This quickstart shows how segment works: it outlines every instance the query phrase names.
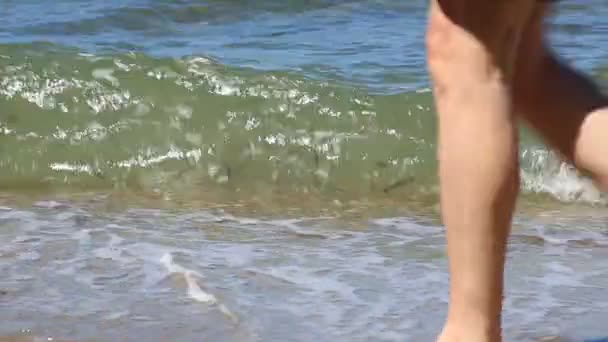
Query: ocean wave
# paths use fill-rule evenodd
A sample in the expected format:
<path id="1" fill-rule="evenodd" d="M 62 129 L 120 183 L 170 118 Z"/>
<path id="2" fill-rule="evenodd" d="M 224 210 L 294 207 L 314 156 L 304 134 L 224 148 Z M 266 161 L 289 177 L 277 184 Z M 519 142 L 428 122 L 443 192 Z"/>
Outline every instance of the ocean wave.
<path id="1" fill-rule="evenodd" d="M 38 187 L 131 188 L 158 191 L 170 191 L 217 186 L 229 189 L 276 189 L 282 191 L 315 191 L 348 194 L 436 194 L 436 125 L 431 93 L 424 88 L 392 95 L 374 94 L 360 87 L 311 79 L 301 74 L 230 67 L 203 56 L 176 58 L 155 58 L 141 54 L 93 55 L 58 49 L 37 55 L 24 53 L 24 49 L 4 45 L 0 49 L 7 58 L 0 59 L 0 136 L 2 140 L 0 159 L 0 184 L 5 188 Z M 602 198 L 588 181 L 571 171 L 539 145 L 529 144 L 522 147 L 522 187 L 529 193 L 546 193 L 565 201 L 602 202 Z"/>

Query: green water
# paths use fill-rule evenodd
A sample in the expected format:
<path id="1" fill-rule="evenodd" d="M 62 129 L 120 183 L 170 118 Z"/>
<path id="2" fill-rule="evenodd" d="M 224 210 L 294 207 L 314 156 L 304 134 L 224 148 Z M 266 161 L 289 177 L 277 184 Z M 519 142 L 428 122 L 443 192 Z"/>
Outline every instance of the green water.
<path id="1" fill-rule="evenodd" d="M 125 3 L 61 2 L 46 11 L 33 3 L 6 3 L 8 24 L 0 33 L 0 114 L 0 188 L 13 191 L 121 191 L 193 197 L 202 190 L 225 196 L 237 190 L 246 193 L 314 193 L 346 199 L 394 197 L 411 200 L 436 195 L 436 131 L 435 112 L 428 86 L 422 42 L 426 3 L 422 1 L 403 3 L 393 1 L 336 3 L 329 1 L 277 5 L 266 1 L 253 8 L 240 2 L 170 3 L 132 0 Z M 561 4 L 552 23 L 552 40 L 556 50 L 601 81 L 605 62 L 602 15 L 605 6 L 579 6 L 567 1 Z M 604 199 L 587 182 L 548 153 L 541 143 L 524 130 L 521 147 L 523 194 L 547 196 L 555 201 L 603 203 Z M 37 17 L 27 16 L 33 10 L 43 13 Z"/>
<path id="2" fill-rule="evenodd" d="M 56 46 L 37 45 L 36 50 L 19 45 L 5 45 L 0 59 L 2 104 L 1 123 L 0 185 L 7 190 L 126 190 L 185 195 L 211 189 L 219 191 L 319 193 L 343 197 L 395 195 L 425 196 L 436 192 L 436 125 L 431 92 L 423 88 L 399 94 L 376 94 L 351 85 L 315 80 L 289 72 L 264 72 L 222 65 L 203 57 L 152 58 L 139 54 L 105 55 L 97 56 L 61 50 Z M 531 193 L 548 193 L 562 199 L 579 198 L 586 190 L 573 171 L 566 178 L 574 190 L 563 194 L 545 184 L 559 175 L 560 162 L 549 154 L 525 131 L 521 154 L 524 189 Z M 590 201 L 600 200 L 592 195 Z"/>
<path id="3" fill-rule="evenodd" d="M 428 341 L 439 332 L 448 300 L 444 229 L 439 219 L 436 150 L 436 116 L 425 67 L 423 39 L 427 2 L 420 0 L 305 1 L 77 0 L 0 2 L 0 210 L 0 340 L 161 341 Z M 552 153 L 522 125 L 521 161 L 522 189 L 510 245 L 504 320 L 506 341 L 536 341 L 547 335 L 582 337 L 604 335 L 606 272 L 605 196 Z M 603 84 L 607 78 L 608 6 L 600 0 L 581 1 L 560 1 L 550 22 L 551 44 L 562 56 Z"/>

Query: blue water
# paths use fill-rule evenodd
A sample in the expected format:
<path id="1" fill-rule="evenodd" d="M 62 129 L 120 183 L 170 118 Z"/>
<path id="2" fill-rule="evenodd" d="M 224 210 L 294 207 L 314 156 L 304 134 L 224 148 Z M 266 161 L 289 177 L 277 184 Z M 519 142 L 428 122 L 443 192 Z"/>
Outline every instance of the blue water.
<path id="1" fill-rule="evenodd" d="M 24 0 L 20 1 L 3 1 L 0 8 L 4 22 L 0 31 L 0 43 L 15 43 L 49 42 L 92 52 L 138 51 L 155 56 L 174 56 L 205 55 L 227 64 L 270 70 L 291 70 L 313 77 L 321 77 L 332 80 L 344 80 L 383 91 L 397 92 L 418 87 L 427 82 L 424 66 L 423 36 L 426 18 L 427 0 L 339 1 L 155 1 L 147 0 L 104 1 L 82 0 L 49 2 Z M 589 70 L 605 65 L 608 54 L 608 24 L 605 19 L 608 14 L 608 7 L 600 0 L 584 1 L 569 0 L 560 2 L 551 21 L 551 39 L 555 48 L 579 67 Z"/>
<path id="2" fill-rule="evenodd" d="M 447 278 L 443 228 L 437 221 L 434 112 L 425 67 L 424 36 L 427 0 L 362 0 L 358 1 L 302 0 L 172 0 L 0 0 L 0 241 L 0 341 L 6 336 L 29 336 L 106 341 L 122 339 L 157 341 L 406 341 L 431 340 L 441 326 L 447 299 Z M 546 335 L 603 336 L 605 327 L 606 245 L 604 202 L 595 188 L 526 138 L 521 151 L 524 189 L 532 195 L 516 219 L 509 265 L 505 323 L 505 341 L 535 341 Z M 561 0 L 548 24 L 551 44 L 562 56 L 601 82 L 608 80 L 608 5 L 605 0 Z"/>

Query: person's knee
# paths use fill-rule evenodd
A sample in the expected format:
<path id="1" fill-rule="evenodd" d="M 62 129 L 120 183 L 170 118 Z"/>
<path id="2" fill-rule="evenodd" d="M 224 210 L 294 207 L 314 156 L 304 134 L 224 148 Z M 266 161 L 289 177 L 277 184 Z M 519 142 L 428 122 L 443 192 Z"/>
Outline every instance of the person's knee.
<path id="1" fill-rule="evenodd" d="M 492 68 L 489 64 L 490 59 L 482 44 L 461 27 L 456 24 L 439 9 L 431 10 L 425 38 L 427 68 L 431 79 L 435 95 L 441 99 L 448 93 L 455 95 L 454 91 L 458 89 L 462 90 L 468 86 L 479 83 L 480 75 L 488 71 L 495 72 L 497 68 Z"/>
<path id="2" fill-rule="evenodd" d="M 458 73 L 466 65 L 473 65 L 478 64 L 479 55 L 486 53 L 484 50 L 483 43 L 459 21 L 459 18 L 455 18 L 444 12 L 440 5 L 436 5 L 431 7 L 425 38 L 426 55 L 428 68 L 432 77 L 440 77 L 447 73 L 452 74 Z"/>
<path id="3" fill-rule="evenodd" d="M 431 7 L 425 39 L 427 56 L 427 66 L 431 77 L 435 82 L 448 87 L 451 83 L 458 85 L 485 82 L 503 83 L 511 77 L 518 37 L 522 30 L 525 21 L 519 18 L 519 14 L 525 15 L 526 6 L 515 4 L 507 10 L 496 5 L 489 5 L 481 6 L 475 16 L 463 9 L 448 8 L 440 1 L 433 1 Z M 448 3 L 459 3 L 463 6 L 471 0 L 444 1 Z M 494 19 L 480 22 L 477 17 L 481 15 Z"/>
<path id="4" fill-rule="evenodd" d="M 448 18 L 443 14 L 437 5 L 431 7 L 428 23 L 425 36 L 425 42 L 427 65 L 431 78 L 440 77 L 450 68 L 450 64 L 454 63 L 454 59 L 450 57 L 450 52 L 448 47 L 452 41 L 451 39 L 456 29 L 455 25 L 449 22 Z"/>
<path id="5" fill-rule="evenodd" d="M 606 152 L 608 145 L 605 138 L 605 133 L 608 126 L 608 106 L 588 113 L 578 131 L 578 138 L 576 139 L 574 160 L 577 167 L 583 170 L 587 175 L 593 179 L 598 188 L 604 191 L 608 191 L 608 156 Z"/>
<path id="6" fill-rule="evenodd" d="M 435 13 L 432 13 L 429 19 L 429 23 L 426 32 L 425 40 L 427 68 L 432 82 L 433 89 L 435 96 L 441 98 L 445 92 L 445 88 L 450 86 L 454 79 L 453 77 L 450 77 L 457 66 L 456 60 L 450 56 L 450 50 L 448 46 L 450 43 L 450 36 L 455 28 L 447 23 Z"/>

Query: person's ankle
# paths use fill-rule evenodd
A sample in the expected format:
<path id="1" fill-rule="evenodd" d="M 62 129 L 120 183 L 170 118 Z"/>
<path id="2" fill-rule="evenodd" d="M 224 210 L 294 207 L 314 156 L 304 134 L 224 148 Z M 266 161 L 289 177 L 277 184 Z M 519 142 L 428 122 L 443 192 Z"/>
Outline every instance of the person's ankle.
<path id="1" fill-rule="evenodd" d="M 495 331 L 487 331 L 483 329 L 479 329 L 473 326 L 463 326 L 455 327 L 446 325 L 437 339 L 437 342 L 500 342 L 502 341 L 500 333 Z"/>
<path id="2" fill-rule="evenodd" d="M 439 342 L 502 342 L 500 322 L 490 322 L 486 320 L 482 320 L 469 316 L 468 317 L 464 315 L 455 319 L 448 319 L 445 324 L 442 331 L 437 340 Z"/>

